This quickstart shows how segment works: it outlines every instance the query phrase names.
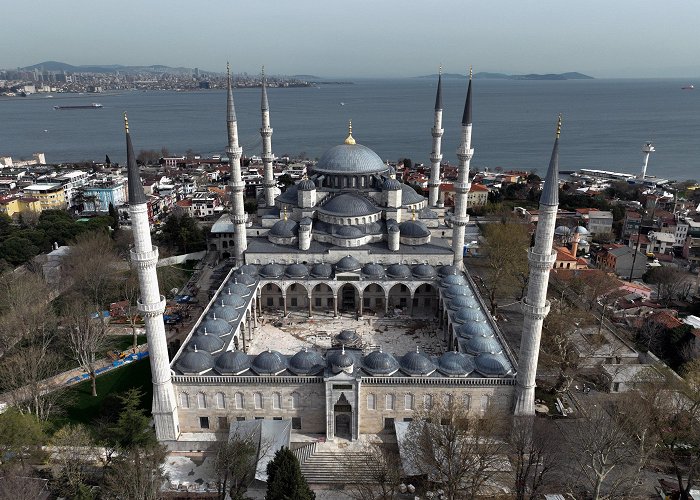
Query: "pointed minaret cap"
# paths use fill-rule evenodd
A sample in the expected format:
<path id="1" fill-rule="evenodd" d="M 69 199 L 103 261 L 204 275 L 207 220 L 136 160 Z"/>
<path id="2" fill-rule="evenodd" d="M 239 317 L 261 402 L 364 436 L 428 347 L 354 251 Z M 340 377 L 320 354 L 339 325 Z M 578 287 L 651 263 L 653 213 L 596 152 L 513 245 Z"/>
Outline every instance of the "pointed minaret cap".
<path id="1" fill-rule="evenodd" d="M 232 88 L 232 82 L 229 63 L 227 61 L 227 121 L 232 122 L 236 121 L 236 116 L 234 103 L 233 99 Z"/>
<path id="2" fill-rule="evenodd" d="M 464 126 L 472 124 L 472 107 L 471 103 L 472 87 L 472 83 L 473 71 L 470 65 L 469 77 L 469 81 L 467 94 L 462 120 L 462 125 Z"/>
<path id="3" fill-rule="evenodd" d="M 352 120 L 349 120 L 348 129 L 348 135 L 344 142 L 347 145 L 354 145 L 357 143 L 356 142 L 352 135 Z"/>
<path id="4" fill-rule="evenodd" d="M 441 77 L 442 69 L 442 65 L 440 65 L 439 70 L 439 74 L 437 90 L 435 104 L 435 110 L 443 110 L 442 93 Z"/>
<path id="5" fill-rule="evenodd" d="M 129 130 L 128 120 L 126 111 L 124 113 L 124 120 L 126 137 L 127 159 L 128 196 L 130 205 L 136 205 L 143 204 L 147 202 L 142 183 L 141 182 L 138 165 L 137 165 Z"/>
<path id="6" fill-rule="evenodd" d="M 540 205 L 557 206 L 558 204 L 559 178 L 558 174 L 559 138 L 561 132 L 562 116 L 563 115 L 559 114 L 557 124 L 556 135 L 552 153 L 547 173 L 545 179 L 545 184 L 540 199 Z"/>
<path id="7" fill-rule="evenodd" d="M 262 66 L 262 78 L 261 76 L 262 81 L 261 85 L 262 85 L 261 108 L 262 111 L 269 111 L 269 105 L 267 93 L 266 83 L 265 70 L 264 66 Z"/>

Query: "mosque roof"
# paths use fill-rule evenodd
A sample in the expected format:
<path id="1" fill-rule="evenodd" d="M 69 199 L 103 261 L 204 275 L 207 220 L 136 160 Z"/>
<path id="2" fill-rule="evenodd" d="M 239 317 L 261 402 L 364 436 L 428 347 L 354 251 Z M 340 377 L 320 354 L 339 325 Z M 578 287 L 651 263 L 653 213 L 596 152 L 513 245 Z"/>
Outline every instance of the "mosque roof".
<path id="1" fill-rule="evenodd" d="M 450 275 L 462 275 L 461 270 L 458 266 L 452 265 L 444 265 L 446 266 L 442 266 L 439 270 L 439 274 L 442 278 L 443 277 Z"/>
<path id="2" fill-rule="evenodd" d="M 287 363 L 286 358 L 276 351 L 273 351 L 268 349 L 268 350 L 262 352 L 255 357 L 251 367 L 253 371 L 260 375 L 274 375 L 279 373 L 287 368 Z"/>
<path id="3" fill-rule="evenodd" d="M 448 307 L 453 310 L 457 310 L 463 308 L 476 308 L 480 307 L 478 300 L 474 296 L 468 295 L 455 295 L 448 298 Z"/>
<path id="4" fill-rule="evenodd" d="M 299 263 L 288 265 L 285 271 L 285 275 L 291 278 L 303 278 L 308 277 L 309 271 L 306 265 Z"/>
<path id="5" fill-rule="evenodd" d="M 474 359 L 470 356 L 460 352 L 454 351 L 447 351 L 438 359 L 438 370 L 442 373 L 448 376 L 466 376 L 474 371 Z"/>
<path id="6" fill-rule="evenodd" d="M 287 238 L 296 236 L 298 233 L 298 223 L 293 220 L 280 220 L 272 226 L 269 232 L 272 236 L 282 237 Z"/>
<path id="7" fill-rule="evenodd" d="M 298 183 L 298 190 L 305 191 L 309 191 L 317 189 L 315 184 L 312 180 L 307 178 L 302 180 Z"/>
<path id="8" fill-rule="evenodd" d="M 502 352 L 502 347 L 498 341 L 492 336 L 482 336 L 478 335 L 473 337 L 467 342 L 466 347 L 467 352 L 475 355 L 483 353 L 498 354 Z"/>
<path id="9" fill-rule="evenodd" d="M 384 277 L 384 268 L 382 265 L 374 263 L 369 263 L 362 267 L 362 274 L 366 275 L 371 277 L 378 278 Z"/>
<path id="10" fill-rule="evenodd" d="M 314 265 L 311 269 L 311 275 L 318 278 L 327 278 L 331 277 L 333 273 L 333 269 L 331 265 L 326 263 L 319 263 Z"/>
<path id="11" fill-rule="evenodd" d="M 406 237 L 417 238 L 424 238 L 430 235 L 430 232 L 427 228 L 424 223 L 416 220 L 409 220 L 402 222 L 399 226 L 401 235 Z"/>
<path id="12" fill-rule="evenodd" d="M 443 277 L 441 281 L 441 285 L 448 288 L 454 285 L 461 285 L 466 286 L 467 280 L 463 275 L 459 274 L 450 274 Z"/>
<path id="13" fill-rule="evenodd" d="M 462 308 L 456 313 L 454 317 L 454 321 L 460 323 L 464 323 L 468 321 L 476 321 L 485 320 L 484 313 L 479 309 L 466 308 Z"/>
<path id="14" fill-rule="evenodd" d="M 477 336 L 486 337 L 493 336 L 493 332 L 489 323 L 485 319 L 480 321 L 468 321 L 459 326 L 456 330 L 458 336 L 468 339 Z"/>
<path id="15" fill-rule="evenodd" d="M 250 295 L 251 291 L 249 287 L 242 283 L 236 282 L 232 282 L 234 283 L 229 282 L 229 284 L 222 290 L 222 294 L 235 294 L 241 297 L 246 297 Z"/>
<path id="16" fill-rule="evenodd" d="M 181 372 L 186 373 L 196 374 L 204 372 L 212 368 L 214 364 L 214 359 L 210 353 L 199 349 L 188 349 L 178 358 L 177 367 Z"/>
<path id="17" fill-rule="evenodd" d="M 210 314 L 218 319 L 221 319 L 230 322 L 236 321 L 240 318 L 240 314 L 235 307 L 223 304 L 218 297 L 217 299 L 218 303 L 210 308 Z"/>
<path id="18" fill-rule="evenodd" d="M 277 197 L 276 200 L 285 203 L 291 203 L 296 204 L 298 201 L 298 184 L 288 186 L 286 190 Z"/>
<path id="19" fill-rule="evenodd" d="M 361 265 L 359 261 L 352 256 L 348 255 L 340 259 L 335 265 L 336 271 L 343 272 L 347 272 L 358 271 L 361 269 Z"/>
<path id="20" fill-rule="evenodd" d="M 363 216 L 377 214 L 381 210 L 369 199 L 360 195 L 352 193 L 341 193 L 333 197 L 319 208 L 319 211 L 330 215 L 343 216 Z"/>
<path id="21" fill-rule="evenodd" d="M 454 297 L 460 295 L 469 296 L 473 296 L 473 292 L 469 286 L 465 284 L 452 284 L 447 286 L 443 293 L 448 298 Z"/>
<path id="22" fill-rule="evenodd" d="M 236 270 L 237 275 L 238 274 L 246 274 L 250 276 L 256 276 L 258 273 L 258 267 L 252 264 L 244 264 Z"/>
<path id="23" fill-rule="evenodd" d="M 239 374 L 249 369 L 251 365 L 250 356 L 239 350 L 232 351 L 228 351 L 217 357 L 214 368 L 219 374 Z"/>
<path id="24" fill-rule="evenodd" d="M 391 354 L 380 351 L 374 351 L 370 353 L 363 358 L 363 366 L 371 375 L 391 375 L 399 369 L 399 363 Z"/>
<path id="25" fill-rule="evenodd" d="M 260 269 L 260 276 L 267 278 L 276 278 L 281 277 L 284 273 L 285 268 L 282 265 L 274 263 L 269 263 L 265 265 Z"/>
<path id="26" fill-rule="evenodd" d="M 324 358 L 318 352 L 311 350 L 305 349 L 294 354 L 289 361 L 289 370 L 294 373 L 300 375 L 308 375 L 317 373 L 323 369 L 326 365 Z"/>
<path id="27" fill-rule="evenodd" d="M 438 274 L 433 266 L 426 264 L 420 264 L 413 267 L 412 272 L 414 277 L 426 279 L 433 278 Z"/>
<path id="28" fill-rule="evenodd" d="M 222 336 L 227 335 L 231 333 L 233 329 L 231 325 L 225 320 L 217 317 L 216 320 L 210 317 L 204 319 L 200 324 L 196 332 L 202 334 L 205 332 L 209 334 Z"/>
<path id="29" fill-rule="evenodd" d="M 335 146 L 326 151 L 321 157 L 318 162 L 313 168 L 314 172 L 337 174 L 355 174 L 382 173 L 387 171 L 387 167 L 376 153 L 364 145 L 356 144 L 343 144 Z"/>
<path id="30" fill-rule="evenodd" d="M 436 366 L 430 358 L 417 350 L 408 353 L 401 358 L 400 364 L 401 370 L 410 375 L 419 375 L 426 376 L 431 374 L 436 370 Z"/>
<path id="31" fill-rule="evenodd" d="M 396 179 L 391 178 L 387 178 L 384 182 L 382 186 L 382 189 L 387 191 L 392 190 L 398 190 L 402 189 L 402 183 Z"/>
<path id="32" fill-rule="evenodd" d="M 342 226 L 335 232 L 336 236 L 347 238 L 358 238 L 364 236 L 363 231 L 359 227 L 355 226 Z"/>
<path id="33" fill-rule="evenodd" d="M 354 360 L 353 356 L 346 352 L 344 348 L 342 350 L 328 351 L 327 356 L 328 366 L 332 368 L 333 367 L 344 369 L 352 367 L 354 364 Z"/>
<path id="34" fill-rule="evenodd" d="M 402 205 L 409 205 L 421 202 L 425 200 L 425 198 L 417 193 L 412 187 L 406 184 L 401 184 L 402 194 Z"/>
<path id="35" fill-rule="evenodd" d="M 507 374 L 510 370 L 510 365 L 506 359 L 501 354 L 494 354 L 486 353 L 478 355 L 475 359 L 475 367 L 478 372 L 487 377 L 496 376 L 502 376 Z"/>
<path id="36" fill-rule="evenodd" d="M 224 341 L 219 336 L 207 333 L 206 334 L 194 335 L 191 337 L 188 343 L 188 347 L 197 348 L 197 349 L 211 353 L 217 352 L 223 349 L 224 345 Z"/>
<path id="37" fill-rule="evenodd" d="M 217 302 L 226 306 L 230 306 L 238 309 L 246 306 L 247 301 L 237 294 L 233 293 L 227 293 L 226 291 L 222 291 L 222 292 L 217 298 Z M 244 286 L 243 284 L 239 286 Z"/>
<path id="38" fill-rule="evenodd" d="M 252 275 L 241 273 L 235 273 L 229 281 L 229 285 L 236 284 L 242 284 L 248 287 L 250 287 L 256 283 L 256 279 L 251 276 Z M 254 274 L 257 275 L 257 268 Z"/>
<path id="39" fill-rule="evenodd" d="M 387 268 L 386 273 L 390 278 L 409 278 L 411 275 L 411 269 L 407 265 L 403 264 L 392 264 Z"/>

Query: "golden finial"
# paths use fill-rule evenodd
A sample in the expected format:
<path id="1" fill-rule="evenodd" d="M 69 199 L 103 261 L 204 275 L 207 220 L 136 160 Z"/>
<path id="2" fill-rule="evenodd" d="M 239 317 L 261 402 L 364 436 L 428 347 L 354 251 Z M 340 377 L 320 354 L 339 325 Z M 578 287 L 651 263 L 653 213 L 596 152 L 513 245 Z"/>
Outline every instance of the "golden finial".
<path id="1" fill-rule="evenodd" d="M 416 221 L 416 211 L 415 207 L 413 207 L 412 212 L 412 220 L 415 221 Z"/>
<path id="2" fill-rule="evenodd" d="M 126 110 L 123 114 L 124 118 L 124 122 L 125 128 L 126 133 L 129 133 L 129 128 L 127 114 Z"/>
<path id="3" fill-rule="evenodd" d="M 352 120 L 349 120 L 348 129 L 348 135 L 344 142 L 345 144 L 350 145 L 354 145 L 357 143 L 356 142 L 352 135 Z"/>
<path id="4" fill-rule="evenodd" d="M 285 206 L 283 209 L 283 220 L 286 221 L 288 220 L 287 214 L 287 210 Z"/>
<path id="5" fill-rule="evenodd" d="M 562 115 L 563 114 L 559 113 L 558 118 L 556 134 L 556 135 L 557 140 L 560 136 L 562 123 Z"/>
<path id="6" fill-rule="evenodd" d="M 473 76 L 473 69 L 471 65 L 470 64 L 469 75 L 469 79 L 472 80 Z"/>

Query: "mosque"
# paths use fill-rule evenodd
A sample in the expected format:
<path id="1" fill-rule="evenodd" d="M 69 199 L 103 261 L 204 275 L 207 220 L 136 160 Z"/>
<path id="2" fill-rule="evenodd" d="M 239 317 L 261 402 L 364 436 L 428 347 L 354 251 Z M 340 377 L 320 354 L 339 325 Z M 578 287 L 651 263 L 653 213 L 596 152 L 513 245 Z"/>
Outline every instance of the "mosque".
<path id="1" fill-rule="evenodd" d="M 139 305 L 145 317 L 154 387 L 153 414 L 158 439 L 173 449 L 207 449 L 215 439 L 225 439 L 234 422 L 257 420 L 289 421 L 293 442 L 295 433 L 322 435 L 328 440 L 357 440 L 361 435 L 392 431 L 395 423 L 410 421 L 416 410 L 439 401 L 455 403 L 476 417 L 488 411 L 531 414 L 540 327 L 549 307 L 545 297 L 551 257 L 551 236 L 539 232 L 529 257 L 537 273 L 523 305 L 528 330 L 522 343 L 528 357 L 525 373 L 516 372 L 516 362 L 463 263 L 463 249 L 472 147 L 472 81 L 470 76 L 460 131 L 459 164 L 454 211 L 444 209 L 439 200 L 442 124 L 442 84 L 439 76 L 434 112 L 432 164 L 428 200 L 397 179 L 394 171 L 373 151 L 355 141 L 351 123 L 344 142 L 327 150 L 305 178 L 279 195 L 273 178 L 269 103 L 263 80 L 261 108 L 265 184 L 257 218 L 249 220 L 243 209 L 242 150 L 239 144 L 230 73 L 227 98 L 228 153 L 231 169 L 232 211 L 216 222 L 211 234 L 219 254 L 235 260 L 235 266 L 218 288 L 172 361 L 168 359 L 162 317 L 165 301 L 158 293 L 156 273 L 157 247 L 152 247 L 139 175 L 127 126 L 130 207 L 135 241 L 132 258 L 139 271 L 141 294 Z M 331 347 L 280 352 L 274 342 L 255 352 L 251 347 L 264 316 L 272 311 L 318 317 L 385 315 L 396 309 L 410 316 L 428 318 L 439 326 L 438 347 L 432 351 L 391 352 L 381 346 L 369 346 L 353 328 L 331 332 Z M 556 216 L 558 138 L 546 180 L 543 202 L 552 204 Z M 546 212 L 539 225 L 551 231 Z"/>

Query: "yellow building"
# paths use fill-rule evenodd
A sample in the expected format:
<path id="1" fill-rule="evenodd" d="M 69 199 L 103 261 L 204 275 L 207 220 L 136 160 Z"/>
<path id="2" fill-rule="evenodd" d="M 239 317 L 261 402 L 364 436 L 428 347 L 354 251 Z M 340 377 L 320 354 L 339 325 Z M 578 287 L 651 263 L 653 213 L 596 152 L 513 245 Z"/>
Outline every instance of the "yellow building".
<path id="1" fill-rule="evenodd" d="M 38 199 L 41 206 L 41 210 L 57 209 L 61 210 L 66 209 L 66 205 L 64 189 L 62 185 L 58 183 L 42 183 L 40 184 L 34 184 L 24 188 L 24 193 L 29 196 Z"/>
<path id="2" fill-rule="evenodd" d="M 43 210 L 39 199 L 34 197 L 26 197 L 22 198 L 18 197 L 7 197 L 0 199 L 0 213 L 3 213 L 11 217 L 24 213 L 39 213 Z"/>

